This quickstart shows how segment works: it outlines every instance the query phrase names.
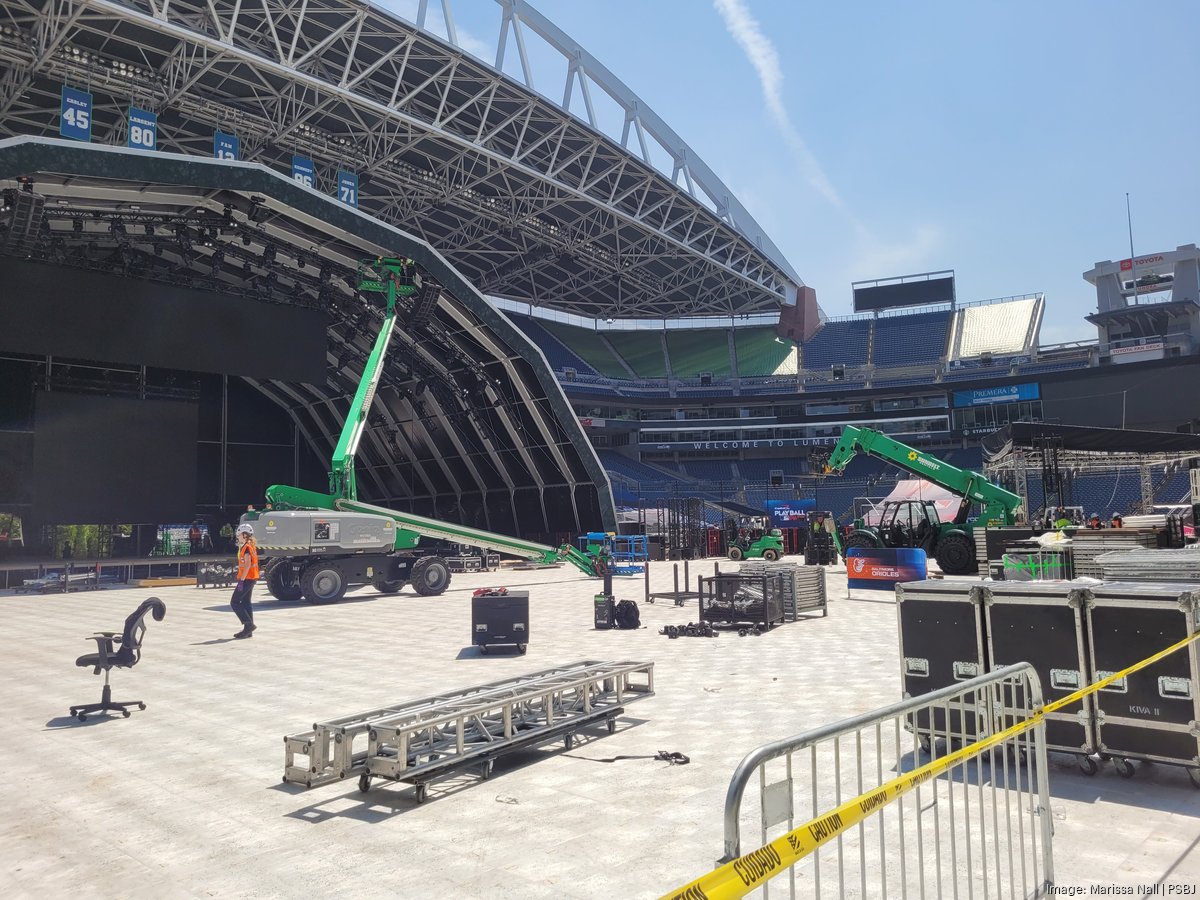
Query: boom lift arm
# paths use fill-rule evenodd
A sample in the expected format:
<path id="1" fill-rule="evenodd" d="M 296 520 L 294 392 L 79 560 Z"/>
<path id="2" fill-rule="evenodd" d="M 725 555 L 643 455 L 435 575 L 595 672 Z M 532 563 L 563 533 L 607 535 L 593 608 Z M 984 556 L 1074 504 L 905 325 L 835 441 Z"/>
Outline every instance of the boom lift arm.
<path id="1" fill-rule="evenodd" d="M 357 496 L 354 464 L 357 450 L 365 429 L 371 407 L 383 370 L 386 353 L 396 322 L 396 297 L 414 295 L 422 286 L 412 260 L 379 257 L 372 261 L 360 262 L 358 289 L 365 292 L 385 293 L 387 297 L 384 320 L 366 364 L 334 452 L 328 487 L 332 496 L 353 501 Z"/>
<path id="2" fill-rule="evenodd" d="M 825 474 L 841 474 L 857 453 L 864 453 L 886 461 L 897 467 L 982 506 L 983 512 L 980 518 L 983 522 L 1007 525 L 1015 525 L 1015 514 L 1022 502 L 1020 496 L 990 482 L 981 473 L 960 469 L 933 456 L 902 443 L 876 430 L 847 425 L 838 443 L 823 466 Z"/>
<path id="3" fill-rule="evenodd" d="M 327 495 L 285 485 L 271 485 L 265 493 L 272 509 L 321 509 L 363 513 L 389 517 L 397 524 L 394 550 L 411 550 L 424 538 L 466 544 L 480 549 L 506 553 L 545 564 L 566 560 L 589 576 L 602 575 L 604 561 L 592 558 L 567 543 L 558 548 L 388 509 L 358 501 L 354 468 L 357 449 L 366 428 L 372 403 L 383 371 L 387 348 L 396 324 L 396 297 L 414 295 L 423 288 L 413 260 L 384 257 L 359 263 L 359 290 L 371 293 L 385 293 L 387 298 L 384 320 L 366 364 L 333 455 Z"/>

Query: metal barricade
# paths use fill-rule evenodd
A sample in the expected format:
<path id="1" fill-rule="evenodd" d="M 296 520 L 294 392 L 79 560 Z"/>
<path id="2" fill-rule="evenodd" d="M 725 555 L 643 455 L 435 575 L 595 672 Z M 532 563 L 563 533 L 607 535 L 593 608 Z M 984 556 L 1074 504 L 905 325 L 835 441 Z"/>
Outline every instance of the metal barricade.
<path id="1" fill-rule="evenodd" d="M 1043 704 L 1041 684 L 1031 664 L 1021 663 L 758 748 L 744 758 L 729 784 L 724 813 L 725 851 L 718 864 L 729 862 L 854 799 L 866 818 L 847 828 L 831 823 L 840 833 L 793 866 L 778 871 L 754 896 L 863 898 L 888 897 L 982 898 L 1039 896 L 1053 882 L 1052 831 L 1048 793 L 1044 719 L 1037 715 Z M 889 792 L 873 790 L 936 759 L 944 759 L 950 768 L 889 802 Z M 939 723 L 935 735 L 913 733 L 912 724 L 922 712 L 921 720 Z M 1002 735 L 993 745 L 974 751 L 972 743 Z M 748 848 L 742 845 L 743 825 L 752 836 Z"/>

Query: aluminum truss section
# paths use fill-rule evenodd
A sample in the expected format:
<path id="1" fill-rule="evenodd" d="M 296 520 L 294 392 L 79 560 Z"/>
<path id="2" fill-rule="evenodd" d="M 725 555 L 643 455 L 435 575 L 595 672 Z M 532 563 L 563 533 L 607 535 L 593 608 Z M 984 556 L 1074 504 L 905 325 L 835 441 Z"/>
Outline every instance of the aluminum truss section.
<path id="1" fill-rule="evenodd" d="M 0 0 L 0 134 L 56 134 L 61 83 L 85 86 L 94 94 L 94 140 L 123 144 L 129 103 L 158 112 L 160 149 L 211 156 L 213 130 L 234 131 L 242 140 L 242 158 L 290 172 L 292 152 L 313 158 L 318 168 L 316 190 L 331 192 L 339 168 L 360 173 L 360 209 L 419 236 L 440 249 L 481 291 L 591 317 L 663 317 L 772 311 L 793 300 L 799 279 L 728 191 L 671 130 L 604 68 L 524 3 L 502 2 L 508 32 L 532 27 L 560 53 L 577 53 L 569 79 L 599 86 L 630 114 L 625 127 L 639 136 L 640 156 L 569 111 L 558 104 L 424 29 L 376 6 L 334 0 Z M 675 180 L 647 163 L 643 131 L 672 147 Z"/>
<path id="2" fill-rule="evenodd" d="M 285 737 L 285 764 L 283 780 L 312 787 L 358 776 L 360 790 L 367 791 L 374 776 L 415 784 L 419 802 L 424 800 L 426 783 L 461 768 L 478 768 L 486 778 L 496 757 L 521 747 L 537 746 L 562 736 L 569 749 L 577 730 L 604 721 L 611 732 L 626 703 L 654 695 L 653 662 L 581 662 L 437 696 L 403 702 L 315 724 L 311 731 Z"/>

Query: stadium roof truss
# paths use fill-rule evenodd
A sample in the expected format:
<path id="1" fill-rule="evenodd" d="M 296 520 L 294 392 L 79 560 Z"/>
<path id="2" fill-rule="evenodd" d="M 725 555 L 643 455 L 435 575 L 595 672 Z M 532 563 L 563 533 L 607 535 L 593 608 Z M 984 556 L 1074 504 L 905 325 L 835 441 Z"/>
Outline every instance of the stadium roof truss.
<path id="1" fill-rule="evenodd" d="M 360 209 L 435 246 L 481 292 L 594 318 L 736 315 L 773 310 L 794 301 L 800 278 L 731 193 L 674 132 L 606 68 L 522 0 L 498 0 L 502 15 L 494 67 L 458 47 L 448 2 L 442 2 L 446 38 L 370 4 L 345 0 L 0 0 L 0 134 L 58 135 L 61 85 L 67 84 L 93 93 L 93 142 L 125 144 L 129 105 L 157 112 L 159 150 L 212 156 L 214 130 L 237 134 L 242 158 L 290 173 L 292 153 L 315 160 L 318 189 L 332 194 L 339 169 L 359 173 Z M 568 60 L 562 105 L 534 91 L 524 40 L 534 33 Z M 607 137 L 596 123 L 591 88 L 601 89 L 626 113 L 622 136 Z M 516 40 L 526 84 L 503 74 L 504 53 L 511 34 Z M 651 164 L 647 135 L 668 153 L 673 171 L 669 177 Z M 585 101 L 588 122 L 569 111 L 576 83 Z M 420 0 L 418 21 L 424 25 L 428 0 Z"/>
<path id="2" fill-rule="evenodd" d="M 540 351 L 439 254 L 418 239 L 260 165 L 37 138 L 0 139 L 0 187 L 18 199 L 0 219 L 0 254 L 179 286 L 324 311 L 328 316 L 324 383 L 312 385 L 246 377 L 255 389 L 285 409 L 318 459 L 329 459 L 382 319 L 378 298 L 358 292 L 358 260 L 383 255 L 413 258 L 428 290 L 403 301 L 380 387 L 373 399 L 357 466 L 364 499 L 495 531 L 549 534 L 616 526 L 609 480 Z"/>

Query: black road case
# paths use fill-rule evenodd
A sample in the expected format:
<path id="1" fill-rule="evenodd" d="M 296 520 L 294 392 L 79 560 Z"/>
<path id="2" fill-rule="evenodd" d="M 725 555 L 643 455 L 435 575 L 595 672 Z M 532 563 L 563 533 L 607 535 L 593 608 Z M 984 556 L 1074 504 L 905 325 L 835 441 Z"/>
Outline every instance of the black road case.
<path id="1" fill-rule="evenodd" d="M 1191 778 L 1200 787 L 1200 671 L 1196 642 L 1186 648 L 1124 678 L 1094 695 L 1096 701 L 1097 739 L 1102 755 L 1113 757 L 1119 773 L 1128 778 L 1134 773 L 1128 759 L 1149 760 L 1188 767 Z M 1095 584 L 1087 612 L 1090 660 L 1094 677 L 1099 679 L 1125 668 L 1193 634 L 1200 626 L 1200 586 L 1184 583 L 1117 583 Z"/>
<path id="2" fill-rule="evenodd" d="M 915 697 L 978 676 L 985 671 L 984 645 L 977 582 L 927 580 L 900 584 L 896 589 L 902 680 L 905 697 Z M 975 709 L 964 711 L 958 703 L 948 705 L 950 720 L 948 734 L 945 709 L 923 710 L 910 719 L 909 726 L 921 739 L 922 746 L 939 737 L 955 740 L 972 739 L 990 732 L 990 724 L 979 722 Z"/>
<path id="3" fill-rule="evenodd" d="M 495 645 L 515 645 L 519 653 L 526 653 L 529 636 L 529 591 L 510 591 L 503 593 L 493 591 L 488 593 L 478 592 L 472 596 L 472 643 L 480 648 L 481 653 L 486 653 L 489 647 Z"/>
<path id="4" fill-rule="evenodd" d="M 1089 683 L 1088 672 L 1085 607 L 1091 598 L 1087 586 L 1062 582 L 998 582 L 980 587 L 989 671 L 1025 661 L 1033 665 L 1041 682 L 1046 704 L 1074 692 Z M 1048 749 L 1074 754 L 1080 757 L 1080 769 L 1088 774 L 1095 774 L 1096 764 L 1090 757 L 1098 750 L 1093 727 L 1093 694 L 1068 709 L 1048 714 L 1046 718 L 1046 740 Z M 1005 703 L 1008 710 L 1025 710 L 1025 698 L 1006 698 Z"/>

